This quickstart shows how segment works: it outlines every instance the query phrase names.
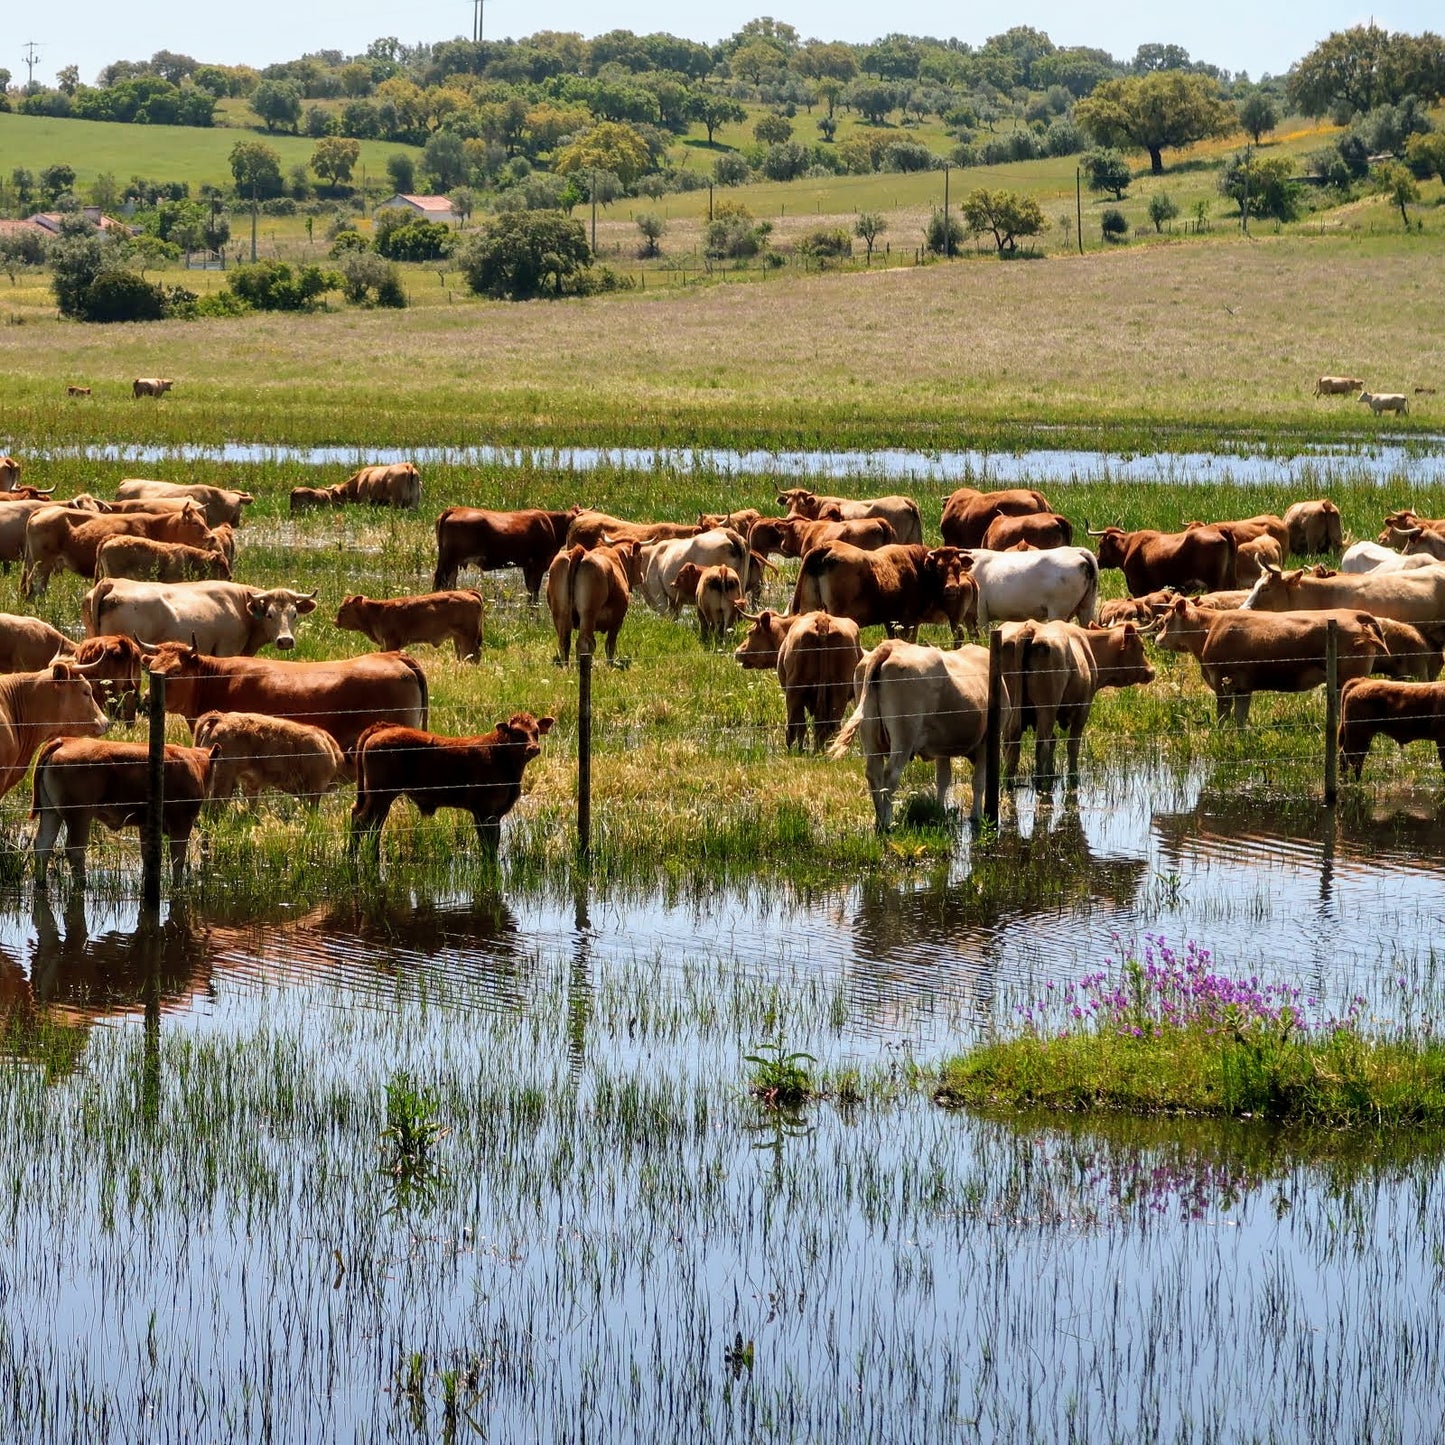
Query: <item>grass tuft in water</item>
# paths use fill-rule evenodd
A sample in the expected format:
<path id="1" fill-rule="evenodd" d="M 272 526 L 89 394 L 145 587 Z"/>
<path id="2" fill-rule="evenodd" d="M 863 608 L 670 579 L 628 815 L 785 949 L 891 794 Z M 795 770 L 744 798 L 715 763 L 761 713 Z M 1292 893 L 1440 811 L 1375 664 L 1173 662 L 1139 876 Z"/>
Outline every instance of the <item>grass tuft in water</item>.
<path id="1" fill-rule="evenodd" d="M 1217 1116 L 1343 1127 L 1437 1126 L 1445 1121 L 1445 1047 L 1428 1032 L 1401 1030 L 1379 1037 L 1367 1031 L 1358 996 L 1342 1017 L 1314 1017 L 1315 1000 L 1294 987 L 1216 973 L 1208 951 L 1191 942 L 1181 954 L 1155 938 L 1138 957 L 1087 975 L 1072 985 L 1047 984 L 1044 997 L 1021 1008 L 1017 1034 L 945 1063 L 934 1099 L 943 1105 Z"/>
<path id="2" fill-rule="evenodd" d="M 786 1051 L 780 1038 L 773 1043 L 760 1046 L 757 1053 L 746 1055 L 744 1061 L 754 1066 L 749 1091 L 770 1108 L 796 1110 L 815 1093 L 811 1074 L 806 1066 L 817 1062 L 815 1056 L 803 1051 Z"/>

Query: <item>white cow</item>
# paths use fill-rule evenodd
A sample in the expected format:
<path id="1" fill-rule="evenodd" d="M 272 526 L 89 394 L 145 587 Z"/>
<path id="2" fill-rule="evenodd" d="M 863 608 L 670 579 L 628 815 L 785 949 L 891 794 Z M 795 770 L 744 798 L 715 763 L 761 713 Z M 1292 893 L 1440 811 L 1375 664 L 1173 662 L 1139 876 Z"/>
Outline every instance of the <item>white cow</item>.
<path id="1" fill-rule="evenodd" d="M 1088 548 L 1070 546 L 1030 552 L 994 551 L 975 547 L 963 553 L 965 564 L 978 588 L 978 629 L 986 629 L 990 621 L 1075 620 L 1086 626 L 1094 619 L 1099 576 L 1098 561 Z"/>
<path id="2" fill-rule="evenodd" d="M 1321 578 L 1301 569 L 1285 573 L 1269 567 L 1251 590 L 1241 609 L 1247 611 L 1308 611 L 1351 609 L 1414 625 L 1445 622 L 1445 567 L 1436 566 L 1358 574 L 1335 574 Z"/>
<path id="3" fill-rule="evenodd" d="M 148 645 L 169 641 L 193 644 L 198 652 L 217 657 L 253 656 L 261 647 L 272 644 L 284 651 L 295 646 L 294 628 L 297 617 L 315 610 L 315 595 L 279 588 L 266 590 L 222 580 L 172 584 L 109 578 L 97 583 L 82 599 L 82 616 L 88 636 L 120 634 Z"/>
<path id="4" fill-rule="evenodd" d="M 986 778 L 985 744 L 989 663 L 988 649 L 971 645 L 948 651 L 889 639 L 864 656 L 858 667 L 858 704 L 828 749 L 831 757 L 842 757 L 856 737 L 863 755 L 879 833 L 891 826 L 892 800 L 906 765 L 914 756 L 935 761 L 937 798 L 944 805 L 951 781 L 951 758 L 966 757 L 972 762 L 973 818 L 981 817 Z M 1006 686 L 1003 702 L 1003 736 L 1013 731 L 1013 704 Z"/>
<path id="5" fill-rule="evenodd" d="M 1366 540 L 1354 543 L 1343 554 L 1339 570 L 1346 574 L 1396 571 L 1439 565 L 1438 559 L 1426 551 L 1406 554 L 1378 543 Z"/>
<path id="6" fill-rule="evenodd" d="M 747 543 L 739 533 L 729 528 L 715 528 L 690 537 L 661 541 L 643 546 L 641 554 L 641 588 L 646 601 L 655 611 L 676 617 L 680 614 L 682 604 L 674 594 L 674 581 L 685 564 L 693 563 L 700 569 L 715 566 L 730 566 L 741 580 L 745 591 L 749 585 L 751 560 Z"/>
<path id="7" fill-rule="evenodd" d="M 1390 412 L 1408 415 L 1409 409 L 1407 396 L 1402 393 L 1373 393 L 1361 390 L 1358 401 L 1369 406 L 1374 414 L 1378 415 L 1384 412 Z"/>

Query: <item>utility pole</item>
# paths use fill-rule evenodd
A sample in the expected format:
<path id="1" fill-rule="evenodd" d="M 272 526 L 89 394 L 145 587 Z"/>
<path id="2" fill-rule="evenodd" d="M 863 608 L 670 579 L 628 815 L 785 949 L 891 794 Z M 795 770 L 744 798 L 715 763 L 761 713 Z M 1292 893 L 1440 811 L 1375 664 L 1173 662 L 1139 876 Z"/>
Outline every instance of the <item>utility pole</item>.
<path id="1" fill-rule="evenodd" d="M 1082 225 L 1081 192 L 1081 167 L 1076 166 L 1076 227 L 1079 253 L 1081 256 L 1084 252 Z"/>
<path id="2" fill-rule="evenodd" d="M 950 207 L 949 202 L 949 187 L 950 167 L 946 164 L 943 169 L 944 188 L 943 203 L 943 228 L 944 256 L 947 260 L 951 255 L 951 236 L 949 222 Z"/>
<path id="3" fill-rule="evenodd" d="M 250 258 L 252 263 L 257 262 L 257 230 L 258 216 L 257 181 L 253 171 L 251 191 L 251 225 Z"/>
<path id="4" fill-rule="evenodd" d="M 38 44 L 34 40 L 26 42 L 24 58 L 27 68 L 27 93 L 33 88 L 33 72 L 38 60 L 40 50 Z"/>
<path id="5" fill-rule="evenodd" d="M 597 223 L 597 199 L 596 195 L 597 183 L 597 173 L 595 169 L 590 172 L 590 182 L 589 187 L 591 207 L 591 250 L 594 257 L 597 253 L 596 227 Z"/>
<path id="6" fill-rule="evenodd" d="M 1247 145 L 1245 151 L 1245 158 L 1243 170 L 1243 195 L 1241 205 L 1241 228 L 1243 233 L 1247 235 L 1248 231 L 1249 191 L 1250 174 L 1252 162 L 1252 147 Z"/>

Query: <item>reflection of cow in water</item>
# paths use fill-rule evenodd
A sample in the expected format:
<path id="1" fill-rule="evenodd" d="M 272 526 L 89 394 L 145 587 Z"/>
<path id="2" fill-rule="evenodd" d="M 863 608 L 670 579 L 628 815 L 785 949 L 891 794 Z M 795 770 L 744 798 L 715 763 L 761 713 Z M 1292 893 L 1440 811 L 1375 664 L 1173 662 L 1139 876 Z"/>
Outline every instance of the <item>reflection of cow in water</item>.
<path id="1" fill-rule="evenodd" d="M 1076 806 L 1069 804 L 1056 815 L 1050 828 L 1046 809 L 1029 838 L 1005 822 L 995 846 L 974 855 L 968 876 L 924 887 L 892 885 L 876 879 L 863 882 L 853 923 L 854 955 L 849 971 L 866 1013 L 886 1012 L 894 1003 L 941 990 L 967 993 L 982 1019 L 993 1009 L 994 975 L 1005 930 L 1015 923 L 1132 909 L 1149 871 L 1145 859 L 1095 856 Z"/>

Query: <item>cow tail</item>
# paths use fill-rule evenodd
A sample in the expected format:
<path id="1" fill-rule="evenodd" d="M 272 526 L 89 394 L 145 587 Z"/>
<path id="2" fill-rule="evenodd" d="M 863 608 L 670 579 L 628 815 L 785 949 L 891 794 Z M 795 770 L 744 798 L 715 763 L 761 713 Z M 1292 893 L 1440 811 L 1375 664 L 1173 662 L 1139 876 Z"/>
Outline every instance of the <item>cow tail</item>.
<path id="1" fill-rule="evenodd" d="M 801 616 L 806 612 L 823 609 L 820 581 L 827 555 L 826 548 L 815 548 L 803 558 L 790 608 L 792 614 Z"/>
<path id="2" fill-rule="evenodd" d="M 568 564 L 566 584 L 566 604 L 572 627 L 581 628 L 581 620 L 576 609 L 576 575 L 578 567 L 586 554 L 587 549 L 578 543 L 568 552 Z"/>
<path id="3" fill-rule="evenodd" d="M 889 651 L 886 643 L 877 647 L 867 660 L 857 703 L 853 711 L 828 746 L 828 755 L 836 760 L 845 756 L 865 718 L 872 718 L 876 726 L 880 751 L 887 751 L 890 744 L 881 720 L 881 667 Z"/>
<path id="4" fill-rule="evenodd" d="M 89 636 L 105 636 L 105 629 L 102 623 L 102 613 L 113 589 L 112 579 L 104 578 L 82 599 L 82 621 Z"/>
<path id="5" fill-rule="evenodd" d="M 1094 621 L 1097 609 L 1097 599 L 1100 574 L 1096 556 L 1086 549 L 1081 549 L 1084 558 L 1085 590 L 1075 615 L 1079 625 L 1087 627 Z"/>
<path id="6" fill-rule="evenodd" d="M 420 691 L 421 711 L 421 730 L 429 731 L 429 694 L 426 673 L 416 659 L 405 653 L 400 653 L 400 659 L 416 680 Z"/>
<path id="7" fill-rule="evenodd" d="M 29 816 L 34 819 L 39 816 L 42 799 L 41 795 L 44 785 L 44 769 L 49 757 L 67 740 L 61 736 L 47 741 L 37 753 L 34 765 L 32 796 L 32 804 Z"/>

